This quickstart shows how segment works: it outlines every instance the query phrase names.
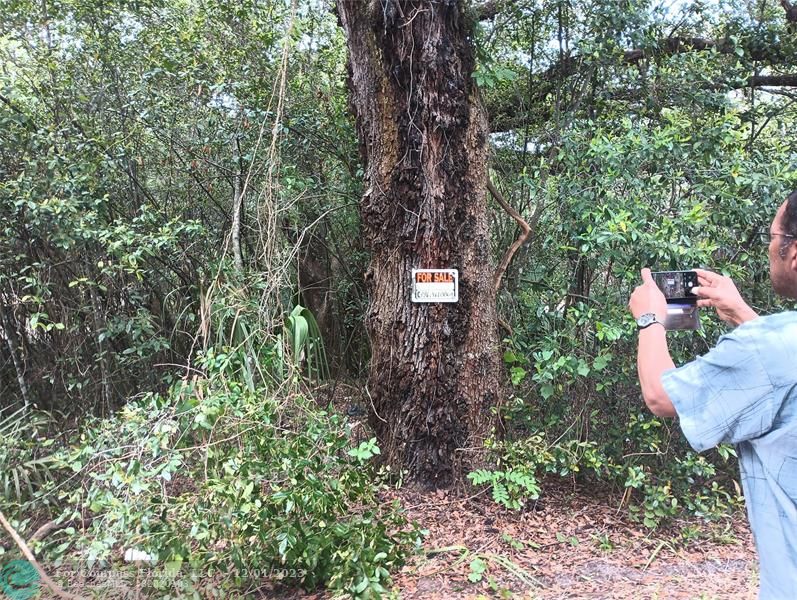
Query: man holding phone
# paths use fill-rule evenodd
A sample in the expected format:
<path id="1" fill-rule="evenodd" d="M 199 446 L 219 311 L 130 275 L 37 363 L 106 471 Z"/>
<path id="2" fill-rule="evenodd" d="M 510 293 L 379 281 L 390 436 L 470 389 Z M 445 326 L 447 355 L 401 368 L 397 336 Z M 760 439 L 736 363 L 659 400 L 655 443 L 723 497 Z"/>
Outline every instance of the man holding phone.
<path id="1" fill-rule="evenodd" d="M 676 369 L 669 353 L 663 322 L 667 314 L 667 300 L 654 281 L 649 269 L 642 269 L 642 283 L 631 295 L 629 307 L 639 326 L 638 373 L 643 397 L 648 408 L 657 416 L 678 416 L 684 434 L 694 450 L 703 451 L 724 442 L 736 445 L 748 515 L 759 555 L 760 571 L 759 600 L 794 600 L 797 596 L 797 361 L 797 312 L 791 311 L 760 317 L 745 303 L 731 279 L 709 271 L 696 269 L 699 286 L 691 289 L 698 297 L 697 306 L 714 308 L 722 319 L 739 327 L 722 337 L 708 353 Z M 770 278 L 774 292 L 797 300 L 797 194 L 795 190 L 780 207 L 768 231 L 761 234 L 769 243 Z"/>

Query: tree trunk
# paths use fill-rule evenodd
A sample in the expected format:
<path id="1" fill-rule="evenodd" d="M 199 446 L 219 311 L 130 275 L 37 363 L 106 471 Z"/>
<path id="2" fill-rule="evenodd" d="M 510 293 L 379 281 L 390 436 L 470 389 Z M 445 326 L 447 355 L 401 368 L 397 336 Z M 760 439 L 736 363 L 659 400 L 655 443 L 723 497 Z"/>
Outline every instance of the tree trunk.
<path id="1" fill-rule="evenodd" d="M 366 277 L 371 298 L 366 323 L 372 349 L 368 389 L 375 413 L 370 416 L 386 459 L 413 479 L 434 486 L 447 485 L 461 478 L 496 421 L 491 409 L 500 401 L 500 363 L 486 201 L 487 120 L 473 80 L 474 56 L 471 43 L 473 26 L 460 1 L 388 0 L 338 0 L 338 14 L 348 42 L 350 99 L 365 168 L 366 188 L 359 208 L 371 261 Z M 455 303 L 411 303 L 411 270 L 415 268 L 454 268 L 459 270 L 459 301 Z"/>
<path id="2" fill-rule="evenodd" d="M 244 171 L 240 151 L 240 141 L 237 135 L 233 141 L 233 155 L 236 171 L 233 175 L 233 208 L 231 230 L 231 240 L 234 263 L 236 271 L 240 275 L 244 275 L 244 269 L 241 246 L 241 229 L 243 210 L 243 195 L 242 182 L 244 178 Z"/>
<path id="3" fill-rule="evenodd" d="M 8 314 L 8 310 L 4 304 L 5 300 L 0 296 L 0 323 L 3 328 L 8 348 L 11 355 L 24 407 L 26 411 L 31 404 L 29 391 L 24 377 L 25 367 L 23 360 L 19 353 L 20 345 L 17 338 L 15 325 L 12 321 Z"/>
<path id="4" fill-rule="evenodd" d="M 104 323 L 104 317 L 105 313 L 101 306 L 95 288 L 90 285 L 89 290 L 92 308 L 92 315 L 94 326 L 94 334 L 96 338 L 97 350 L 97 354 L 99 361 L 103 401 L 100 414 L 104 417 L 110 415 L 113 409 L 112 394 L 110 382 L 110 375 L 107 363 L 107 354 L 103 340 L 102 334 L 105 328 Z"/>

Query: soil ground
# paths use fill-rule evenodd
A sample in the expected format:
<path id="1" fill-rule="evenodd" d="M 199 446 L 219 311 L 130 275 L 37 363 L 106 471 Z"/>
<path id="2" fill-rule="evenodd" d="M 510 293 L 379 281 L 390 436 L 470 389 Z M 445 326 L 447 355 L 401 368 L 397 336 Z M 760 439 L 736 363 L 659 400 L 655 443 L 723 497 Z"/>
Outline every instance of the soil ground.
<path id="1" fill-rule="evenodd" d="M 721 522 L 681 521 L 653 532 L 630 519 L 627 508 L 619 506 L 619 499 L 564 487 L 552 490 L 547 485 L 545 496 L 526 512 L 510 512 L 496 505 L 484 494 L 462 500 L 445 491 L 426 493 L 410 490 L 397 491 L 411 518 L 429 530 L 423 554 L 410 562 L 393 580 L 401 599 L 475 598 L 584 599 L 647 599 L 754 600 L 757 596 L 756 554 L 745 515 L 739 512 Z M 469 581 L 469 574 L 476 578 L 471 565 L 478 557 L 487 568 L 480 581 Z"/>

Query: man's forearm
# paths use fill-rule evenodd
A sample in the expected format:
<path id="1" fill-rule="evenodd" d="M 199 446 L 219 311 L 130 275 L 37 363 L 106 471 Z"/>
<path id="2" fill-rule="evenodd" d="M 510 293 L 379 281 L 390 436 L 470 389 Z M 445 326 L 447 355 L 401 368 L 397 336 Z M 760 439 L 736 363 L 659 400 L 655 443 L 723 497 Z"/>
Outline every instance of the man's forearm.
<path id="1" fill-rule="evenodd" d="M 655 324 L 639 331 L 638 364 L 638 373 L 643 397 L 648 408 L 657 416 L 675 416 L 676 412 L 673 405 L 661 383 L 661 377 L 664 372 L 671 369 L 675 366 L 670 356 L 666 339 L 666 331 L 662 325 Z"/>

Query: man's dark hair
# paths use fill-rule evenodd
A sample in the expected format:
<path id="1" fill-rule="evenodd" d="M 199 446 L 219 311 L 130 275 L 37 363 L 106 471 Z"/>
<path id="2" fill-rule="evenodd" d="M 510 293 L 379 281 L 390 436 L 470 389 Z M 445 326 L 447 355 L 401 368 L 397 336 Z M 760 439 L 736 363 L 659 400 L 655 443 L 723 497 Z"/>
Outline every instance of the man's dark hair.
<path id="1" fill-rule="evenodd" d="M 782 219 L 782 225 L 783 233 L 793 237 L 783 237 L 781 243 L 779 250 L 781 257 L 785 256 L 786 249 L 793 243 L 797 237 L 797 189 L 786 198 L 786 205 Z"/>

